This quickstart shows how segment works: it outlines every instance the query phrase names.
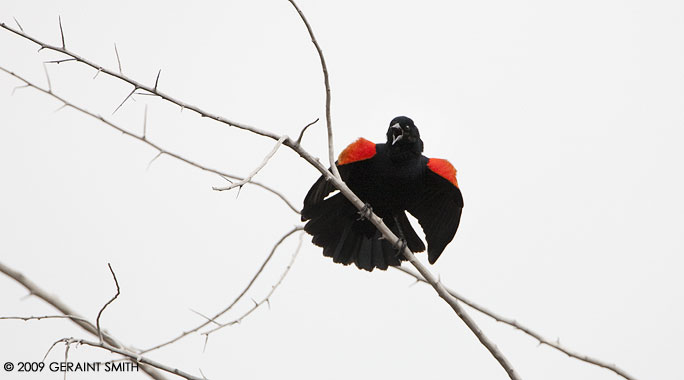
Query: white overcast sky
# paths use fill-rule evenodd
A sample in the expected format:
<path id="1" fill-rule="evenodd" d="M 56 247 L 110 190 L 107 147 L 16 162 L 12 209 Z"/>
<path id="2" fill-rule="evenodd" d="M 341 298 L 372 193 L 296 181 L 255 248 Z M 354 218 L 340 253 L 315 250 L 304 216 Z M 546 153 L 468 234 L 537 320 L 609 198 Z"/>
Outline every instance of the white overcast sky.
<path id="1" fill-rule="evenodd" d="M 389 120 L 396 115 L 412 116 L 422 133 L 426 155 L 449 159 L 457 169 L 466 204 L 460 230 L 433 269 L 448 286 L 506 316 L 514 318 L 573 349 L 620 366 L 639 379 L 681 379 L 684 246 L 684 5 L 683 1 L 300 1 L 326 53 L 331 77 L 336 151 L 360 136 L 382 142 Z M 92 320 L 115 290 L 106 263 L 112 263 L 121 285 L 121 297 L 106 310 L 101 323 L 124 343 L 144 349 L 204 321 L 190 309 L 209 315 L 221 310 L 238 294 L 282 234 L 299 223 L 298 216 L 273 195 L 249 185 L 240 194 L 211 191 L 225 181 L 164 156 L 147 168 L 156 151 L 71 109 L 54 112 L 61 104 L 29 88 L 10 93 L 20 82 L 0 72 L 0 261 L 18 270 Z M 281 378 L 506 379 L 506 374 L 435 292 L 396 271 L 369 273 L 332 263 L 307 237 L 297 262 L 267 308 L 259 309 L 242 323 L 212 335 L 203 353 L 203 338 L 196 334 L 149 357 L 211 379 L 264 379 Z M 16 16 L 28 34 L 59 45 L 58 15 L 62 20 L 68 49 L 114 70 L 116 42 L 124 74 L 150 85 L 161 68 L 160 90 L 219 115 L 293 137 L 303 125 L 323 115 L 324 95 L 318 59 L 299 17 L 286 0 L 223 1 L 219 2 L 1 0 L 0 21 L 12 25 Z M 154 142 L 208 166 L 243 175 L 252 171 L 274 143 L 205 119 L 154 98 L 137 96 L 112 115 L 131 87 L 79 64 L 49 65 L 54 92 L 139 134 L 142 130 L 144 107 L 148 104 L 148 136 Z M 486 334 L 496 343 L 524 379 L 619 379 L 614 373 L 571 359 L 511 328 L 471 311 Z M 66 320 L 0 322 L 0 362 L 39 361 L 53 341 L 68 336 L 92 338 Z M 298 206 L 318 172 L 284 148 L 256 178 L 279 189 Z M 0 65 L 46 86 L 42 61 L 63 58 L 0 29 Z M 36 298 L 22 299 L 27 292 L 13 280 L 0 275 L 0 316 L 51 315 L 56 311 Z M 296 236 L 285 243 L 248 296 L 224 321 L 238 316 L 266 294 L 284 269 L 297 243 Z M 324 123 L 311 127 L 303 143 L 313 154 L 326 160 Z M 69 352 L 71 361 L 107 360 L 113 356 L 82 346 Z M 68 379 L 145 379 L 145 374 L 72 373 Z M 62 373 L 3 374 L 0 379 L 62 379 Z M 47 362 L 64 360 L 61 345 L 48 356 Z"/>

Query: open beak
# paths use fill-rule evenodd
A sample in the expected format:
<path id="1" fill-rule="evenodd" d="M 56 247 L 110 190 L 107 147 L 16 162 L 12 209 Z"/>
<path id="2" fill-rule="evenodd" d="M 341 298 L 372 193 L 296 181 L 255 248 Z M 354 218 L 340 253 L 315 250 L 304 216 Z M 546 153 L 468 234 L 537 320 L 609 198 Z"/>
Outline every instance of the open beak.
<path id="1" fill-rule="evenodd" d="M 403 131 L 400 125 L 398 123 L 393 125 L 389 128 L 392 130 L 392 134 L 393 138 L 392 141 L 392 145 L 394 145 L 403 138 Z"/>

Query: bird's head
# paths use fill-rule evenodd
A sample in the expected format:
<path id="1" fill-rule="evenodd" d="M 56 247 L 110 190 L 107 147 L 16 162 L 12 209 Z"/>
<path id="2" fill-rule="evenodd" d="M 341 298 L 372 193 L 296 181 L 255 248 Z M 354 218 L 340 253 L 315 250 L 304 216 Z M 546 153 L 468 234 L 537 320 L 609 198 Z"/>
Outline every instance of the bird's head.
<path id="1" fill-rule="evenodd" d="M 387 133 L 387 144 L 390 148 L 390 152 L 411 152 L 419 154 L 423 152 L 423 144 L 418 129 L 410 118 L 403 116 L 398 116 L 391 121 Z"/>

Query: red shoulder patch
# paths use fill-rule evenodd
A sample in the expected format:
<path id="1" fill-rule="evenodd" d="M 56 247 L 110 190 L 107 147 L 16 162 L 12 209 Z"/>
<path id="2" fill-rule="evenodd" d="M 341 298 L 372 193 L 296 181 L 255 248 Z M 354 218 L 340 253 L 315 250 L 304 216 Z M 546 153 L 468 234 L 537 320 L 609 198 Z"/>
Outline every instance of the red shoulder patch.
<path id="1" fill-rule="evenodd" d="M 450 162 L 444 159 L 440 159 L 430 158 L 427 165 L 430 170 L 437 174 L 446 179 L 458 188 L 458 185 L 456 177 L 456 170 Z"/>
<path id="2" fill-rule="evenodd" d="M 376 145 L 370 141 L 363 138 L 360 138 L 345 148 L 340 154 L 338 158 L 338 165 L 342 165 L 372 158 L 376 153 Z"/>

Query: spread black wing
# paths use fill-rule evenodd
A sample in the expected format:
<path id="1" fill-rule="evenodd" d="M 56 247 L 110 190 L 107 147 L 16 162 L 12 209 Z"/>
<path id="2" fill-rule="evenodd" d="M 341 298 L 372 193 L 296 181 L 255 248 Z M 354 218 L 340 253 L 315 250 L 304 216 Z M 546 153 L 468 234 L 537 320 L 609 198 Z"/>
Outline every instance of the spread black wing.
<path id="1" fill-rule="evenodd" d="M 463 199 L 459 188 L 448 180 L 430 170 L 426 169 L 422 188 L 417 200 L 407 211 L 417 218 L 425 234 L 428 245 L 428 260 L 433 265 L 447 245 L 453 238 L 459 226 L 463 205 Z"/>

